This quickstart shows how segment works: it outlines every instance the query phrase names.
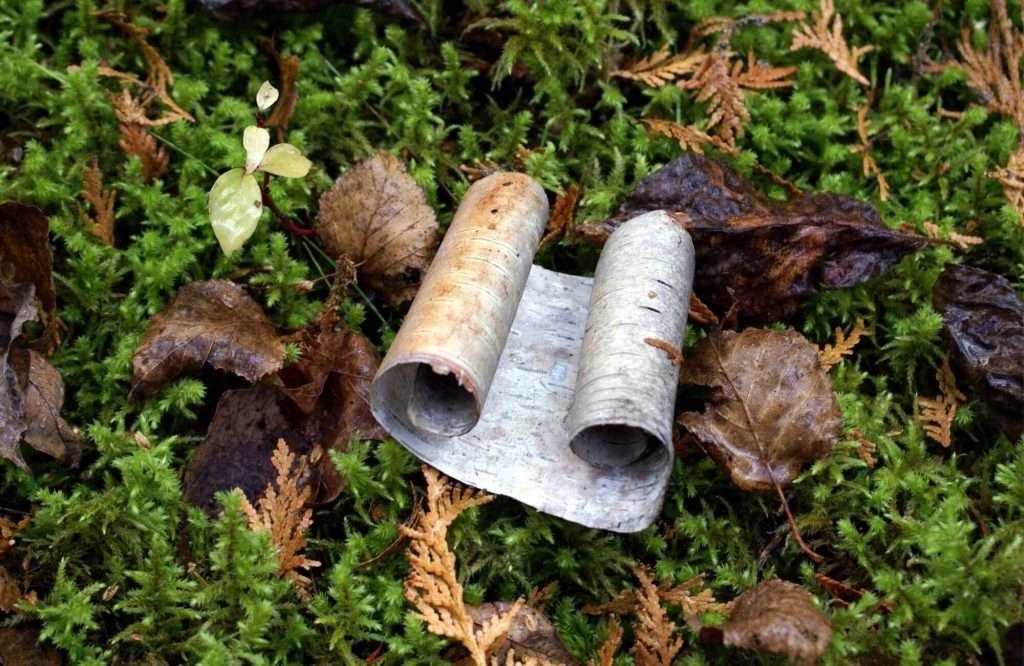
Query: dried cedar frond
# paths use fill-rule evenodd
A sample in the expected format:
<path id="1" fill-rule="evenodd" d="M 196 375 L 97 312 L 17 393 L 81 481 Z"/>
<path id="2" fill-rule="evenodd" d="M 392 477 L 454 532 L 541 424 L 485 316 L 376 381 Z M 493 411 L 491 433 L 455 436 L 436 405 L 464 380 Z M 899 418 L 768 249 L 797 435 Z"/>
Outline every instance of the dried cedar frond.
<path id="1" fill-rule="evenodd" d="M 691 31 L 692 36 L 701 37 L 724 32 L 731 33 L 741 27 L 752 25 L 761 26 L 768 24 L 803 20 L 806 15 L 804 11 L 777 11 L 766 14 L 757 14 L 749 15 L 736 19 L 725 17 L 711 17 L 700 22 Z"/>
<path id="2" fill-rule="evenodd" d="M 114 246 L 114 209 L 117 193 L 111 190 L 104 190 L 101 171 L 95 159 L 83 170 L 82 181 L 82 189 L 79 194 L 93 208 L 94 216 L 83 214 L 83 219 L 89 232 L 108 246 Z"/>
<path id="3" fill-rule="evenodd" d="M 587 666 L 613 666 L 615 655 L 621 643 L 623 632 L 622 628 L 615 616 L 611 616 L 608 621 L 609 637 L 602 645 L 598 651 L 597 656 L 597 660 L 590 660 Z"/>
<path id="4" fill-rule="evenodd" d="M 856 124 L 860 144 L 851 148 L 851 152 L 861 154 L 863 175 L 867 177 L 874 176 L 879 187 L 879 198 L 883 201 L 888 201 L 889 187 L 887 180 L 870 152 L 871 142 L 868 135 L 870 124 L 867 114 L 871 103 L 870 99 L 857 109 Z"/>
<path id="5" fill-rule="evenodd" d="M 543 247 L 546 243 L 559 236 L 566 238 L 572 235 L 574 213 L 580 191 L 577 184 L 572 184 L 561 194 L 557 196 L 549 217 L 547 230 L 538 247 Z"/>
<path id="6" fill-rule="evenodd" d="M 624 69 L 613 71 L 609 76 L 639 81 L 650 87 L 659 88 L 681 76 L 695 71 L 704 60 L 707 54 L 701 51 L 671 55 L 667 44 L 648 58 L 640 60 Z"/>
<path id="7" fill-rule="evenodd" d="M 965 399 L 964 395 L 956 386 L 955 379 L 947 357 L 936 374 L 940 389 L 940 394 L 934 398 L 918 397 L 917 402 L 920 409 L 920 419 L 924 425 L 925 433 L 935 441 L 947 448 L 951 445 L 951 432 L 953 421 L 958 410 L 959 402 Z"/>
<path id="8" fill-rule="evenodd" d="M 122 151 L 129 155 L 134 155 L 140 159 L 143 177 L 146 183 L 151 183 L 160 178 L 166 170 L 168 162 L 168 156 L 165 150 L 157 144 L 156 140 L 143 126 L 135 124 L 120 124 L 120 131 L 121 137 L 118 144 Z"/>
<path id="9" fill-rule="evenodd" d="M 641 118 L 640 122 L 644 124 L 652 134 L 659 134 L 677 141 L 681 149 L 690 150 L 703 154 L 703 145 L 710 145 L 729 154 L 736 154 L 736 149 L 717 137 L 707 134 L 693 125 L 684 125 L 666 120 L 654 118 Z"/>
<path id="10" fill-rule="evenodd" d="M 923 226 L 925 233 L 929 238 L 943 240 L 947 240 L 958 247 L 961 251 L 966 251 L 970 246 L 984 243 L 984 239 L 978 236 L 966 235 L 953 231 L 946 233 L 937 224 L 930 222 L 925 222 Z"/>
<path id="11" fill-rule="evenodd" d="M 306 557 L 301 551 L 307 546 L 306 532 L 312 523 L 312 510 L 305 507 L 312 491 L 308 485 L 301 483 L 306 465 L 304 460 L 298 461 L 284 439 L 279 439 L 271 460 L 277 473 L 276 483 L 269 483 L 254 508 L 241 490 L 235 490 L 241 495 L 243 508 L 252 530 L 266 530 L 277 553 L 278 563 L 277 576 L 290 579 L 300 591 L 306 590 L 312 581 L 298 571 L 319 567 L 321 562 Z"/>
<path id="12" fill-rule="evenodd" d="M 679 88 L 698 91 L 696 101 L 700 103 L 708 102 L 708 111 L 710 115 L 707 125 L 708 130 L 715 129 L 723 141 L 731 147 L 735 147 L 736 138 L 744 134 L 743 124 L 751 119 L 740 84 L 732 76 L 728 62 L 729 52 L 717 50 L 707 56 L 691 78 L 677 83 Z"/>
<path id="13" fill-rule="evenodd" d="M 993 19 L 990 23 L 987 48 L 979 52 L 973 47 L 970 28 L 965 28 L 957 45 L 963 62 L 958 63 L 967 75 L 969 85 L 979 96 L 989 110 L 1007 117 L 1014 121 L 1018 128 L 1024 129 L 1024 90 L 1021 83 L 1021 59 L 1024 55 L 1024 33 L 1015 29 L 1008 16 L 1005 0 L 992 0 Z"/>
<path id="14" fill-rule="evenodd" d="M 636 663 L 641 666 L 670 666 L 683 645 L 683 638 L 675 636 L 676 628 L 661 605 L 659 591 L 647 571 L 637 566 L 634 571 L 640 582 L 640 589 L 637 593 L 637 620 L 634 626 L 635 642 L 631 652 Z"/>
<path id="15" fill-rule="evenodd" d="M 720 603 L 715 599 L 713 591 L 709 588 L 697 590 L 704 586 L 704 575 L 698 575 L 680 584 L 666 589 L 660 589 L 659 593 L 663 601 L 678 606 L 682 611 L 684 618 L 688 620 L 704 613 L 714 612 L 728 615 L 731 608 L 731 603 Z"/>
<path id="16" fill-rule="evenodd" d="M 473 619 L 463 601 L 463 589 L 457 578 L 455 555 L 447 545 L 447 530 L 456 517 L 467 509 L 490 502 L 494 497 L 482 491 L 456 485 L 425 464 L 422 468 L 427 484 L 427 508 L 416 526 L 400 526 L 401 533 L 410 539 L 407 554 L 411 569 L 405 585 L 405 597 L 413 604 L 431 632 L 438 635 L 460 641 L 467 650 L 476 666 L 487 666 L 487 654 L 509 631 L 516 616 L 523 605 L 520 599 L 507 612 L 495 615 L 476 629 Z"/>
<path id="17" fill-rule="evenodd" d="M 703 325 L 715 326 L 719 324 L 719 319 L 711 309 L 702 301 L 698 298 L 696 294 L 691 294 L 689 306 L 688 317 L 690 320 Z"/>
<path id="18" fill-rule="evenodd" d="M 773 89 L 793 86 L 793 81 L 787 78 L 798 69 L 794 66 L 784 67 L 776 67 L 760 63 L 756 60 L 752 49 L 748 51 L 745 70 L 743 61 L 738 60 L 733 63 L 731 74 L 732 79 L 743 88 L 756 89 Z"/>
<path id="19" fill-rule="evenodd" d="M 998 167 L 987 174 L 998 181 L 1003 189 L 1004 197 L 1009 205 L 1016 211 L 1019 223 L 1024 225 L 1024 144 L 1020 144 L 1010 157 L 1006 167 Z"/>
<path id="20" fill-rule="evenodd" d="M 849 334 L 845 334 L 841 328 L 837 327 L 835 331 L 836 344 L 826 344 L 819 352 L 819 361 L 823 369 L 828 370 L 841 361 L 843 357 L 851 354 L 863 335 L 870 334 L 865 331 L 863 319 L 857 318 Z"/>
<path id="21" fill-rule="evenodd" d="M 791 51 L 807 48 L 817 49 L 826 54 L 835 64 L 838 70 L 866 87 L 870 82 L 858 71 L 858 61 L 874 48 L 869 45 L 851 49 L 842 34 L 843 21 L 841 16 L 835 13 L 834 0 L 821 0 L 819 9 L 811 14 L 812 23 L 802 22 L 794 32 Z"/>

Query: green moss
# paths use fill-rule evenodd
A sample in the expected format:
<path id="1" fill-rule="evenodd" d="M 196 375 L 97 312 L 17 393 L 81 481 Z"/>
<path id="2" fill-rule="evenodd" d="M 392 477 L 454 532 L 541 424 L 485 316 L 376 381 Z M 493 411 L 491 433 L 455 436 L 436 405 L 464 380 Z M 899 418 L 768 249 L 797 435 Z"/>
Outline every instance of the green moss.
<path id="1" fill-rule="evenodd" d="M 814 2 L 627 0 L 470 2 L 477 21 L 468 32 L 449 24 L 450 2 L 419 2 L 431 30 L 403 27 L 376 14 L 343 6 L 312 14 L 218 22 L 183 0 L 112 4 L 129 8 L 176 73 L 174 96 L 197 119 L 153 130 L 171 158 L 162 180 L 145 186 L 137 161 L 124 158 L 98 64 L 142 73 L 142 58 L 131 42 L 91 16 L 98 3 L 0 2 L 0 135 L 7 153 L 0 164 L 0 196 L 39 204 L 52 219 L 63 340 L 53 359 L 69 386 L 68 419 L 83 426 L 89 449 L 79 473 L 36 458 L 34 478 L 5 466 L 0 493 L 3 506 L 36 513 L 14 556 L 31 555 L 31 583 L 40 603 L 26 609 L 75 663 L 357 663 L 380 646 L 386 664 L 443 663 L 444 644 L 411 615 L 401 595 L 406 563 L 397 555 L 360 566 L 393 543 L 412 508 L 419 465 L 396 444 L 358 444 L 334 461 L 350 481 L 340 502 L 317 512 L 311 556 L 324 562 L 310 603 L 301 604 L 288 584 L 274 578 L 270 545 L 247 530 L 234 498 L 216 521 L 183 507 L 178 479 L 210 412 L 208 388 L 196 377 L 175 381 L 144 407 L 127 405 L 132 353 L 150 317 L 186 282 L 242 274 L 277 325 L 294 329 L 312 320 L 327 292 L 323 276 L 334 270 L 314 242 L 277 230 L 268 218 L 243 251 L 224 259 L 208 225 L 205 196 L 218 173 L 242 161 L 241 130 L 252 121 L 252 97 L 261 82 L 276 75 L 256 41 L 275 31 L 281 51 L 300 57 L 299 103 L 287 135 L 316 165 L 306 182 L 275 180 L 273 198 L 300 219 L 316 214 L 316 198 L 345 167 L 381 148 L 402 154 L 446 225 L 468 183 L 459 165 L 514 162 L 521 143 L 533 151 L 521 166 L 553 193 L 574 182 L 583 188 L 578 220 L 599 219 L 614 210 L 635 182 L 679 154 L 674 141 L 649 137 L 636 119 L 650 115 L 705 126 L 704 107 L 673 85 L 656 90 L 607 76 L 625 56 L 647 55 L 667 40 L 680 48 L 693 24 L 709 16 L 813 8 Z M 875 203 L 887 225 L 935 223 L 946 230 L 972 228 L 987 241 L 959 258 L 947 248 L 928 248 L 862 287 L 822 294 L 803 308 L 794 324 L 818 343 L 862 316 L 874 332 L 833 373 L 844 418 L 844 440 L 835 453 L 806 470 L 789 494 L 805 537 L 827 560 L 820 570 L 872 592 L 846 608 L 831 607 L 836 633 L 826 661 L 929 664 L 995 660 L 1006 626 L 1020 621 L 1024 559 L 1024 447 L 1003 437 L 982 403 L 969 402 L 955 425 L 951 451 L 927 441 L 914 417 L 915 394 L 932 395 L 944 346 L 929 292 L 944 263 L 961 260 L 995 271 L 1024 286 L 1024 231 L 987 172 L 1005 163 L 1019 137 L 1016 127 L 982 109 L 957 70 L 919 76 L 912 61 L 932 15 L 928 3 L 838 2 L 850 44 L 875 44 L 861 65 L 876 91 L 871 113 L 872 151 L 893 191 L 886 203 L 862 171 L 854 115 L 867 93 L 815 51 L 789 52 L 788 24 L 742 28 L 733 46 L 777 65 L 796 64 L 795 88 L 749 96 L 751 116 L 736 164 L 747 174 L 757 162 L 809 191 L 837 191 Z M 828 603 L 771 497 L 740 492 L 709 460 L 678 460 L 661 520 L 635 537 L 597 533 L 501 500 L 462 517 L 451 532 L 470 600 L 510 598 L 558 581 L 550 613 L 573 653 L 588 659 L 608 634 L 604 620 L 583 615 L 579 608 L 633 584 L 630 565 L 638 560 L 679 581 L 701 572 L 726 599 L 770 576 L 803 582 Z M 118 196 L 116 248 L 103 247 L 84 231 L 79 190 L 82 168 L 95 157 Z M 403 315 L 360 291 L 344 304 L 345 319 L 386 348 Z M 946 4 L 935 28 L 936 44 L 953 42 L 964 25 L 982 42 L 987 1 Z M 594 268 L 595 252 L 562 241 L 539 256 L 545 265 L 584 273 Z M 736 663 L 736 654 L 701 650 L 689 639 L 684 663 Z M 874 470 L 857 457 L 855 431 L 878 445 Z M 140 449 L 130 432 L 142 432 L 152 444 Z M 965 114 L 942 118 L 939 107 Z"/>

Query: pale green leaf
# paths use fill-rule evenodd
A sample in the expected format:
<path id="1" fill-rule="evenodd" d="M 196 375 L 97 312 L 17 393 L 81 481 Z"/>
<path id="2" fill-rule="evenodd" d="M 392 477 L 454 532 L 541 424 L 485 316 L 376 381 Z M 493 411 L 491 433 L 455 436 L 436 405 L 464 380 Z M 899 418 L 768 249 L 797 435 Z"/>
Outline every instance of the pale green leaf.
<path id="1" fill-rule="evenodd" d="M 279 98 L 279 91 L 268 81 L 264 81 L 257 93 L 256 98 L 256 103 L 259 111 L 263 112 L 270 108 Z"/>
<path id="2" fill-rule="evenodd" d="M 250 173 L 257 169 L 267 152 L 270 141 L 270 135 L 268 130 L 255 126 L 250 126 L 245 128 L 243 135 L 243 146 L 246 151 L 246 160 L 245 169 L 246 173 Z"/>
<path id="3" fill-rule="evenodd" d="M 305 176 L 313 165 L 294 145 L 283 143 L 274 146 L 268 150 L 258 168 L 263 171 L 276 175 L 292 178 L 300 178 Z"/>
<path id="4" fill-rule="evenodd" d="M 208 202 L 211 225 L 224 253 L 229 256 L 243 245 L 254 234 L 262 212 L 262 199 L 260 189 L 255 177 L 240 168 L 236 168 L 222 174 L 217 180 L 210 191 Z"/>

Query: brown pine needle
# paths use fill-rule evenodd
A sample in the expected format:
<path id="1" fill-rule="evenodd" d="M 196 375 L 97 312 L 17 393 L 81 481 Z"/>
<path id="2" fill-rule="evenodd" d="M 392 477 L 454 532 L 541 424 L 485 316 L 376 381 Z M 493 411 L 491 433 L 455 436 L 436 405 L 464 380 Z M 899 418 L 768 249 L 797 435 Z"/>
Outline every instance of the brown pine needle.
<path id="1" fill-rule="evenodd" d="M 835 13 L 834 0 L 820 0 L 819 10 L 811 13 L 811 24 L 804 22 L 799 25 L 793 35 L 791 51 L 807 48 L 817 49 L 826 54 L 835 64 L 838 70 L 866 87 L 870 82 L 858 71 L 858 62 L 864 55 L 872 50 L 872 46 L 857 47 L 851 50 L 842 34 L 843 21 L 841 16 Z"/>
<path id="2" fill-rule="evenodd" d="M 300 573 L 300 569 L 308 570 L 320 566 L 320 562 L 307 557 L 301 552 L 307 545 L 306 532 L 312 523 L 312 511 L 305 506 L 311 495 L 310 487 L 301 483 L 307 461 L 303 458 L 297 460 L 284 439 L 279 439 L 271 460 L 277 473 L 276 483 L 269 483 L 255 508 L 242 493 L 242 508 L 248 518 L 250 528 L 254 530 L 266 530 L 277 553 L 278 563 L 277 576 L 290 579 L 302 593 L 306 591 L 311 582 L 308 577 Z"/>
<path id="3" fill-rule="evenodd" d="M 985 240 L 979 236 L 966 235 L 953 231 L 946 233 L 937 224 L 930 222 L 925 222 L 923 226 L 926 236 L 933 239 L 943 240 L 947 240 L 958 247 L 962 251 L 966 251 L 970 246 L 982 244 Z"/>
<path id="4" fill-rule="evenodd" d="M 156 140 L 143 126 L 134 124 L 127 125 L 123 124 L 119 126 L 121 137 L 118 145 L 124 153 L 138 157 L 141 163 L 142 174 L 146 183 L 151 183 L 160 178 L 166 170 L 168 162 L 168 156 L 165 150 L 157 144 Z"/>
<path id="5" fill-rule="evenodd" d="M 717 326 L 719 323 L 719 319 L 711 309 L 702 301 L 698 298 L 696 294 L 691 294 L 688 314 L 688 318 L 693 321 L 700 324 L 710 326 Z"/>
<path id="6" fill-rule="evenodd" d="M 861 154 L 863 175 L 867 177 L 874 176 L 879 188 L 879 197 L 883 202 L 888 200 L 890 190 L 887 180 L 870 152 L 871 144 L 869 137 L 870 122 L 867 115 L 871 104 L 870 98 L 866 103 L 860 106 L 857 111 L 856 124 L 860 144 L 851 148 L 851 152 Z"/>
<path id="7" fill-rule="evenodd" d="M 666 341 L 655 338 L 647 337 L 643 341 L 649 345 L 665 352 L 668 356 L 674 366 L 680 366 L 683 361 L 683 354 L 677 347 Z"/>
<path id="8" fill-rule="evenodd" d="M 823 369 L 828 370 L 841 361 L 843 357 L 851 355 L 854 348 L 859 342 L 862 336 L 871 334 L 865 330 L 863 318 L 857 318 L 849 334 L 845 334 L 841 328 L 837 327 L 835 331 L 836 344 L 826 344 L 819 352 L 819 360 Z"/>
<path id="9" fill-rule="evenodd" d="M 699 154 L 703 154 L 703 145 L 710 145 L 729 154 L 736 154 L 736 149 L 717 137 L 707 134 L 693 125 L 683 125 L 670 121 L 654 118 L 643 118 L 639 121 L 646 126 L 651 134 L 658 134 L 676 140 L 682 150 L 691 150 Z"/>
<path id="10" fill-rule="evenodd" d="M 561 194 L 557 196 L 549 218 L 547 232 L 538 246 L 543 247 L 546 243 L 559 236 L 570 238 L 572 233 L 575 207 L 579 197 L 579 186 L 573 183 Z"/>
<path id="11" fill-rule="evenodd" d="M 920 409 L 920 419 L 924 425 L 925 433 L 935 441 L 947 448 L 951 445 L 952 439 L 951 429 L 959 404 L 965 397 L 956 386 L 955 379 L 947 357 L 936 374 L 940 389 L 940 395 L 933 398 L 918 397 L 917 402 Z"/>
<path id="12" fill-rule="evenodd" d="M 670 666 L 683 645 L 683 638 L 675 636 L 676 628 L 661 605 L 659 591 L 647 571 L 637 566 L 634 571 L 640 582 L 640 590 L 636 593 L 637 603 L 637 620 L 634 625 L 635 641 L 632 652 L 635 663 L 641 666 Z"/>
<path id="13" fill-rule="evenodd" d="M 114 242 L 114 225 L 115 221 L 114 208 L 117 196 L 116 191 L 103 190 L 102 173 L 99 168 L 97 160 L 93 160 L 83 171 L 82 178 L 82 189 L 79 194 L 92 208 L 94 212 L 94 217 L 83 213 L 83 220 L 88 231 L 106 245 L 113 246 Z"/>
<path id="14" fill-rule="evenodd" d="M 405 585 L 405 597 L 413 604 L 431 632 L 461 642 L 477 666 L 487 666 L 487 654 L 508 632 L 515 617 L 524 604 L 520 599 L 506 613 L 494 616 L 478 629 L 463 602 L 463 589 L 457 578 L 455 555 L 447 545 L 447 530 L 456 517 L 467 509 L 490 502 L 494 497 L 482 491 L 455 485 L 431 467 L 424 465 L 422 469 L 427 482 L 427 508 L 415 526 L 400 526 L 400 531 L 410 539 L 407 554 L 411 569 Z"/>
<path id="15" fill-rule="evenodd" d="M 587 666 L 613 666 L 615 655 L 621 643 L 623 632 L 622 628 L 615 616 L 611 616 L 608 621 L 609 637 L 602 645 L 598 651 L 597 656 L 597 660 L 590 660 Z"/>
<path id="16" fill-rule="evenodd" d="M 620 70 L 613 71 L 609 76 L 638 81 L 649 87 L 660 88 L 679 77 L 694 71 L 699 67 L 707 55 L 700 51 L 674 55 L 670 55 L 669 46 L 665 45 L 654 54 L 648 58 L 640 60 L 625 68 Z"/>

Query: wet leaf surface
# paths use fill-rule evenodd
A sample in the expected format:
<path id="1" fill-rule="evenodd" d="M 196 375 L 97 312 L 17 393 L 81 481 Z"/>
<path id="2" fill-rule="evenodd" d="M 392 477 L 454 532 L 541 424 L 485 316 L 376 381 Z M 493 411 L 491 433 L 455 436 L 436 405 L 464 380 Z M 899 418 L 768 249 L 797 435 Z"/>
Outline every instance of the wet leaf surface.
<path id="1" fill-rule="evenodd" d="M 0 204 L 0 275 L 15 284 L 30 283 L 35 287 L 34 293 L 42 322 L 47 327 L 46 343 L 51 337 L 56 325 L 56 297 L 52 274 L 53 264 L 52 250 L 49 241 L 49 223 L 45 215 L 36 207 L 13 202 Z"/>
<path id="2" fill-rule="evenodd" d="M 748 329 L 742 332 L 715 331 L 694 349 L 682 366 L 681 383 L 713 388 L 712 400 L 702 413 L 688 412 L 681 415 L 680 421 L 704 446 L 715 461 L 727 470 L 736 484 L 746 490 L 772 490 L 775 484 L 785 486 L 797 475 L 804 464 L 828 453 L 838 440 L 841 418 L 827 373 L 820 367 L 817 347 L 795 331 L 777 331 Z"/>
<path id="3" fill-rule="evenodd" d="M 23 436 L 24 442 L 36 450 L 76 467 L 80 461 L 81 451 L 79 436 L 64 420 L 60 415 L 64 403 L 65 391 L 64 383 L 58 371 L 40 354 L 34 351 L 28 351 L 30 359 L 27 381 L 24 391 L 25 421 L 27 426 Z"/>
<path id="4" fill-rule="evenodd" d="M 407 172 L 403 163 L 389 153 L 382 152 L 357 165 L 336 180 L 332 187 L 321 197 L 317 230 L 328 252 L 334 257 L 345 256 L 357 265 L 360 277 L 370 286 L 384 293 L 391 302 L 396 303 L 411 299 L 422 274 L 428 267 L 436 245 L 438 226 L 433 209 L 427 204 L 423 191 Z"/>
<path id="5" fill-rule="evenodd" d="M 559 637 L 556 628 L 542 612 L 529 606 L 522 606 L 515 615 L 510 630 L 499 647 L 491 652 L 491 658 L 499 663 L 504 664 L 510 651 L 515 655 L 516 663 L 524 663 L 529 659 L 537 659 L 539 663 L 572 665 L 579 663 L 568 650 Z M 515 604 L 508 602 L 497 602 L 477 605 L 470 605 L 466 608 L 475 625 L 482 626 L 492 619 L 509 612 Z"/>
<path id="6" fill-rule="evenodd" d="M 192 283 L 181 288 L 168 307 L 153 318 L 133 358 L 133 384 L 130 399 L 139 400 L 150 396 L 164 383 L 182 374 L 196 373 L 205 365 L 255 381 L 279 369 L 283 363 L 284 347 L 259 305 L 236 284 L 221 279 Z"/>
<path id="7" fill-rule="evenodd" d="M 814 605 L 812 596 L 803 586 L 779 580 L 762 583 L 738 597 L 735 601 L 729 622 L 715 627 L 704 627 L 701 631 L 701 642 L 751 649 L 785 655 L 798 663 L 814 663 L 827 649 L 832 634 L 831 621 Z"/>
<path id="8" fill-rule="evenodd" d="M 1004 431 L 1013 439 L 1019 438 L 1024 430 L 1024 302 L 1005 278 L 981 269 L 963 265 L 947 265 L 933 287 L 933 305 L 943 317 L 945 334 L 954 368 L 993 409 L 999 415 Z"/>
<path id="9" fill-rule="evenodd" d="M 715 312 L 727 312 L 737 298 L 740 320 L 750 322 L 782 321 L 794 314 L 800 304 L 823 288 L 845 288 L 864 282 L 925 245 L 924 238 L 887 229 L 871 205 L 837 194 L 803 195 L 785 202 L 768 200 L 753 185 L 720 160 L 690 152 L 642 180 L 614 217 L 604 222 L 585 224 L 580 236 L 592 244 L 601 244 L 618 225 L 641 213 L 664 208 L 692 233 L 698 266 L 694 286 L 696 294 Z"/>

